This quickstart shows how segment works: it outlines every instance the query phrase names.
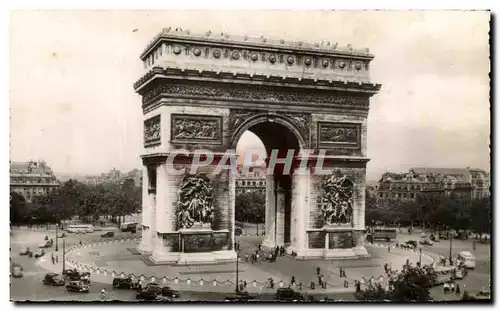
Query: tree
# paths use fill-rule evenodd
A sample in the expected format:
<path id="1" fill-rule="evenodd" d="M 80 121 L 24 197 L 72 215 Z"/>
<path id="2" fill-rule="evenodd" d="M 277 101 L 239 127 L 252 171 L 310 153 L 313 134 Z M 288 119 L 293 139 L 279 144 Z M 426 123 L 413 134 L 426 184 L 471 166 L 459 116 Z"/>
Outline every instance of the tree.
<path id="1" fill-rule="evenodd" d="M 13 224 L 19 224 L 24 223 L 26 222 L 28 217 L 27 208 L 27 204 L 25 198 L 20 194 L 16 192 L 11 192 L 10 195 L 10 222 Z"/>
<path id="2" fill-rule="evenodd" d="M 236 196 L 235 205 L 235 216 L 236 220 L 241 221 L 246 221 L 256 223 L 263 223 L 265 216 L 265 197 L 262 193 L 258 192 L 246 192 Z"/>
<path id="3" fill-rule="evenodd" d="M 358 300 L 371 301 L 381 301 L 385 300 L 396 301 L 401 301 L 426 302 L 431 300 L 430 290 L 436 279 L 436 275 L 434 270 L 431 266 L 417 267 L 411 267 L 405 267 L 403 271 L 391 278 L 389 282 L 389 290 L 385 290 L 378 284 L 372 284 L 366 289 L 356 294 Z"/>

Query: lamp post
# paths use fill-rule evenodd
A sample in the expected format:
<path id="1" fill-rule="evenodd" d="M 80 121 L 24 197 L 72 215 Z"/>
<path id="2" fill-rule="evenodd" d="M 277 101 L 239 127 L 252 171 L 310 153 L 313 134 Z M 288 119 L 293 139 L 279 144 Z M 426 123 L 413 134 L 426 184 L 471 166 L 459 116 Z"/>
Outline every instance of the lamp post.
<path id="1" fill-rule="evenodd" d="M 239 291 L 239 262 L 238 264 L 239 258 L 239 253 L 237 250 L 236 265 L 236 286 L 235 290 L 237 294 Z"/>
<path id="2" fill-rule="evenodd" d="M 449 233 L 450 245 L 449 252 L 449 256 L 450 262 L 451 264 L 452 252 L 452 245 L 453 235 L 450 229 Z"/>
<path id="3" fill-rule="evenodd" d="M 56 226 L 56 240 L 55 251 L 58 252 L 58 223 Z"/>
<path id="4" fill-rule="evenodd" d="M 419 266 L 423 265 L 421 264 L 422 256 L 422 248 L 420 248 L 419 262 Z"/>
<path id="5" fill-rule="evenodd" d="M 62 250 L 63 255 L 62 270 L 62 274 L 64 277 L 65 265 L 65 239 L 63 239 L 63 252 Z"/>

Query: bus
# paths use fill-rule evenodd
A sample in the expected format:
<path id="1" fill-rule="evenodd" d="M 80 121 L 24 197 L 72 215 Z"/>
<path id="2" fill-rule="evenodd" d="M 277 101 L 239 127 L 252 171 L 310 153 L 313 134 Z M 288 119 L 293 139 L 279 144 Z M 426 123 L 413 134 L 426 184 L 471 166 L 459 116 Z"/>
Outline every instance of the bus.
<path id="1" fill-rule="evenodd" d="M 476 265 L 476 261 L 474 255 L 473 255 L 468 251 L 461 251 L 460 253 L 459 251 L 457 258 L 466 268 L 470 269 L 474 269 Z"/>
<path id="2" fill-rule="evenodd" d="M 123 232 L 127 232 L 136 233 L 138 224 L 137 222 L 125 222 L 127 223 L 122 223 L 120 226 L 120 230 Z"/>
<path id="3" fill-rule="evenodd" d="M 375 241 L 376 240 L 381 240 L 390 241 L 396 239 L 397 235 L 397 229 L 387 228 L 374 228 L 367 236 L 367 240 L 371 242 Z"/>
<path id="4" fill-rule="evenodd" d="M 67 232 L 70 233 L 90 233 L 94 232 L 94 229 L 93 225 L 89 224 L 80 224 L 76 225 L 68 225 L 67 228 Z"/>

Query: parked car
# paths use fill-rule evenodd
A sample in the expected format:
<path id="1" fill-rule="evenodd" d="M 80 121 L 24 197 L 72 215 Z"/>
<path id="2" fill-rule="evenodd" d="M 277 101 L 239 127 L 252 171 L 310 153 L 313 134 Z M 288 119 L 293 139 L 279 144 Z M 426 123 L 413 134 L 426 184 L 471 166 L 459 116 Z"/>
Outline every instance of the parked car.
<path id="1" fill-rule="evenodd" d="M 125 289 L 137 289 L 139 284 L 138 282 L 133 282 L 131 278 L 127 277 L 125 278 L 114 278 L 113 281 L 113 286 L 114 288 Z"/>
<path id="2" fill-rule="evenodd" d="M 65 281 L 63 277 L 61 275 L 54 273 L 50 273 L 46 274 L 42 282 L 46 285 L 61 286 L 65 285 Z"/>
<path id="3" fill-rule="evenodd" d="M 52 247 L 53 243 L 53 240 L 46 240 L 42 243 L 38 245 L 40 246 L 37 247 L 42 248 L 48 248 Z"/>
<path id="4" fill-rule="evenodd" d="M 180 293 L 177 291 L 167 286 L 163 286 L 165 287 L 162 287 L 161 295 L 167 297 L 174 298 L 178 298 L 180 297 Z"/>
<path id="5" fill-rule="evenodd" d="M 416 248 L 418 244 L 417 241 L 413 240 L 407 240 L 409 241 L 405 241 L 404 245 L 409 248 L 414 249 Z"/>
<path id="6" fill-rule="evenodd" d="M 45 255 L 45 253 L 44 249 L 39 249 L 35 252 L 34 256 L 35 258 L 39 258 Z"/>
<path id="7" fill-rule="evenodd" d="M 114 237 L 115 235 L 115 233 L 111 231 L 109 231 L 101 235 L 102 238 Z"/>
<path id="8" fill-rule="evenodd" d="M 23 267 L 21 265 L 17 264 L 12 264 L 11 273 L 12 277 L 18 278 L 23 277 Z"/>
<path id="9" fill-rule="evenodd" d="M 66 287 L 67 291 L 72 292 L 83 292 L 88 293 L 90 288 L 90 286 L 83 283 L 84 282 L 78 281 L 71 281 Z"/>
<path id="10" fill-rule="evenodd" d="M 277 292 L 275 298 L 276 301 L 300 301 L 304 300 L 304 298 L 302 294 L 290 288 L 281 288 L 277 290 Z"/>
<path id="11" fill-rule="evenodd" d="M 82 275 L 75 269 L 65 269 L 63 273 L 64 277 L 68 278 L 71 281 L 78 281 L 81 279 Z"/>
<path id="12" fill-rule="evenodd" d="M 428 239 L 423 239 L 425 240 L 421 240 L 419 243 L 422 245 L 427 245 L 432 246 L 434 243 Z"/>
<path id="13" fill-rule="evenodd" d="M 19 255 L 24 256 L 25 256 L 29 255 L 31 251 L 29 247 L 27 247 L 24 251 L 20 252 Z"/>
<path id="14" fill-rule="evenodd" d="M 240 228 L 235 228 L 235 235 L 238 236 L 242 234 L 242 229 Z"/>

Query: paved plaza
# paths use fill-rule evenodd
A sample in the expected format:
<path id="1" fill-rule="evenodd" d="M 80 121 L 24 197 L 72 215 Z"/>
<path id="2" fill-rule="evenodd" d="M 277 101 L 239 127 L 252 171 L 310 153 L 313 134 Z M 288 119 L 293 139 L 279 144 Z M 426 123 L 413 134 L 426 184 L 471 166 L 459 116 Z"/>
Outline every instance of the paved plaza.
<path id="1" fill-rule="evenodd" d="M 267 289 L 266 280 L 271 277 L 277 285 L 281 280 L 286 287 L 292 276 L 304 284 L 305 293 L 315 296 L 327 295 L 334 293 L 338 294 L 343 292 L 344 279 L 339 276 L 339 268 L 343 267 L 346 271 L 348 283 L 352 284 L 353 280 L 380 276 L 383 272 L 383 264 L 389 261 L 394 269 L 399 269 L 408 258 L 412 263 L 418 261 L 419 253 L 392 248 L 390 254 L 384 242 L 376 246 L 367 246 L 371 257 L 367 259 L 343 260 L 310 260 L 304 261 L 296 260 L 289 256 L 279 257 L 275 263 L 264 262 L 252 264 L 240 260 L 239 265 L 239 279 L 247 281 L 248 291 L 261 295 L 262 300 L 271 299 L 275 290 Z M 147 276 L 164 276 L 170 279 L 177 278 L 181 280 L 192 279 L 192 284 L 168 282 L 168 285 L 182 291 L 182 300 L 220 300 L 234 288 L 236 276 L 236 263 L 190 266 L 149 266 L 141 259 L 142 255 L 135 255 L 128 249 L 136 246 L 137 242 L 130 241 L 76 249 L 68 252 L 68 260 L 89 266 L 96 265 L 103 271 L 122 271 Z M 109 299 L 125 300 L 134 300 L 134 292 L 113 290 L 110 284 L 112 276 L 92 273 L 93 284 L 89 294 L 76 295 L 67 292 L 62 288 L 44 286 L 41 281 L 47 271 L 61 273 L 62 263 L 54 265 L 50 262 L 51 249 L 41 260 L 17 255 L 27 246 L 34 248 L 42 241 L 45 235 L 53 237 L 55 233 L 51 231 L 22 229 L 14 231 L 11 242 L 11 252 L 12 260 L 24 266 L 24 278 L 11 280 L 11 299 L 16 301 L 23 300 L 75 300 L 90 301 L 99 299 L 99 291 L 103 288 L 107 289 Z M 477 258 L 477 269 L 470 271 L 467 279 L 457 282 L 473 294 L 487 286 L 490 277 L 489 256 L 489 245 L 477 244 L 474 253 Z M 83 244 L 104 239 L 100 238 L 101 231 L 90 234 L 82 235 L 69 234 L 66 240 L 67 247 L 78 245 L 81 240 Z M 262 237 L 252 236 L 239 236 L 240 255 L 254 251 Z M 326 290 L 317 288 L 313 290 L 308 289 L 310 281 L 316 281 L 316 267 L 320 267 L 328 285 Z M 427 251 L 447 256 L 449 250 L 449 241 L 442 241 L 433 246 L 423 246 Z M 472 249 L 472 241 L 453 241 L 453 252 Z M 443 295 L 441 287 L 432 288 L 432 295 L 437 299 L 457 299 L 452 295 Z M 141 233 L 135 234 L 116 232 L 116 239 L 139 237 Z M 419 239 L 414 235 L 400 234 L 397 239 L 401 242 L 412 239 Z M 217 286 L 208 286 L 213 279 L 218 281 Z M 429 257 L 423 256 L 423 263 L 429 263 Z M 202 286 L 198 281 L 202 279 L 206 281 Z M 257 280 L 257 286 L 253 286 L 253 280 Z M 59 241 L 59 248 L 62 249 L 62 241 Z"/>

